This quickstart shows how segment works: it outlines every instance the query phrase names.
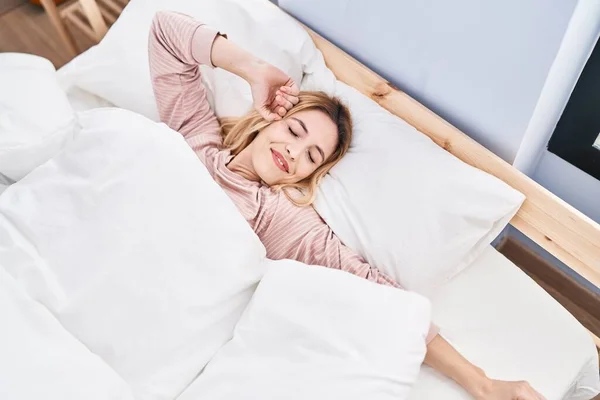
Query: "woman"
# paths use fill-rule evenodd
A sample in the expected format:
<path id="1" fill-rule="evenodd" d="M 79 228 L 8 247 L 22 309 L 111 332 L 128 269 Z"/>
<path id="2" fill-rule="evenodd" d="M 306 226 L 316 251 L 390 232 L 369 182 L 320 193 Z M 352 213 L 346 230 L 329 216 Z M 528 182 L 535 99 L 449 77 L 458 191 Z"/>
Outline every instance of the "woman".
<path id="1" fill-rule="evenodd" d="M 293 259 L 310 264 L 341 269 L 381 284 L 399 287 L 393 280 L 369 265 L 350 249 L 344 246 L 311 206 L 320 179 L 344 156 L 350 146 L 352 127 L 349 111 L 339 100 L 318 92 L 299 92 L 298 86 L 286 74 L 235 45 L 223 35 L 182 14 L 160 11 L 154 18 L 150 34 L 149 53 L 152 82 L 161 120 L 182 134 L 216 181 L 231 198 L 264 244 L 270 259 Z M 425 363 L 456 381 L 476 399 L 495 400 L 537 400 L 544 399 L 525 382 L 505 382 L 488 378 L 483 371 L 470 363 L 439 335 L 433 326 L 428 336 Z M 243 78 L 250 84 L 255 110 L 241 118 L 218 121 L 208 102 L 200 74 L 199 64 L 222 68 Z"/>

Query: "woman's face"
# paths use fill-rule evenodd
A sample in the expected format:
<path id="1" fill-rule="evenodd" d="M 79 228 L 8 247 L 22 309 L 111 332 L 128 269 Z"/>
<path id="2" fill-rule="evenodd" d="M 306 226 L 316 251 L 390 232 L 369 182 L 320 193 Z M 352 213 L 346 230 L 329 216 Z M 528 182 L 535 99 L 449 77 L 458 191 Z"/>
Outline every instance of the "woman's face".
<path id="1" fill-rule="evenodd" d="M 337 145 L 338 137 L 337 127 L 325 112 L 315 110 L 302 110 L 279 121 L 274 122 L 260 132 L 250 145 L 252 163 L 254 170 L 261 180 L 270 186 L 275 184 L 296 183 L 309 176 L 333 154 Z"/>

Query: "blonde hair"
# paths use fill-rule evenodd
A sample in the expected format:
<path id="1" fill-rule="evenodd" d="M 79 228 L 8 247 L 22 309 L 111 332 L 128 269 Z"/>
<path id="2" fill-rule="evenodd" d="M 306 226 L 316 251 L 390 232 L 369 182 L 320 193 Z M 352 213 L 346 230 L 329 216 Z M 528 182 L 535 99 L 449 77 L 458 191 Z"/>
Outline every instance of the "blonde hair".
<path id="1" fill-rule="evenodd" d="M 298 206 L 309 206 L 314 202 L 317 188 L 321 180 L 329 171 L 346 153 L 350 146 L 352 135 L 352 122 L 349 110 L 338 98 L 329 96 L 323 92 L 309 91 L 304 91 L 299 93 L 299 103 L 289 110 L 284 118 L 288 118 L 301 111 L 308 110 L 318 110 L 325 113 L 336 125 L 338 134 L 337 145 L 332 155 L 310 175 L 297 183 L 290 183 L 275 185 L 270 188 L 276 191 L 283 190 L 291 202 Z M 230 150 L 232 155 L 237 155 L 253 141 L 260 131 L 272 123 L 263 119 L 257 111 L 253 110 L 241 117 L 227 117 L 220 119 L 223 142 L 224 147 Z M 296 195 L 290 192 L 295 189 Z"/>

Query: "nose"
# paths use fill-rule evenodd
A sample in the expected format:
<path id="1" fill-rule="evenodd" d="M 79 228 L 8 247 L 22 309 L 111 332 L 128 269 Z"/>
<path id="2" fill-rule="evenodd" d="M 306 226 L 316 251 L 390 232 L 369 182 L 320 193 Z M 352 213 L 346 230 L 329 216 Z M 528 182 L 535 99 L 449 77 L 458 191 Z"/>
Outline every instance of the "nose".
<path id="1" fill-rule="evenodd" d="M 294 161 L 295 161 L 299 154 L 300 154 L 301 150 L 299 147 L 292 144 L 288 144 L 286 147 L 286 153 L 287 151 L 289 157 Z"/>

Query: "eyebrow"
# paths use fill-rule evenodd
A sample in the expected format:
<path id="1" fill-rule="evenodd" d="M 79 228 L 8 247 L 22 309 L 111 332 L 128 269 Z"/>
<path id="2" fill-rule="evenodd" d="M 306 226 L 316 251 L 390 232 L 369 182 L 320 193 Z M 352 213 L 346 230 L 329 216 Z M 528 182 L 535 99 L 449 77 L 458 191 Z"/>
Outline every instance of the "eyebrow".
<path id="1" fill-rule="evenodd" d="M 295 117 L 291 117 L 291 119 L 293 119 L 298 122 L 306 133 L 308 133 L 308 131 L 306 127 L 306 126 L 303 121 Z"/>
<path id="2" fill-rule="evenodd" d="M 292 117 L 290 118 L 298 122 L 306 133 L 308 134 L 309 133 L 304 122 L 301 120 L 295 117 Z M 320 146 L 316 145 L 316 147 L 321 156 L 323 161 L 325 161 L 325 157 L 324 152 L 321 148 Z"/>

